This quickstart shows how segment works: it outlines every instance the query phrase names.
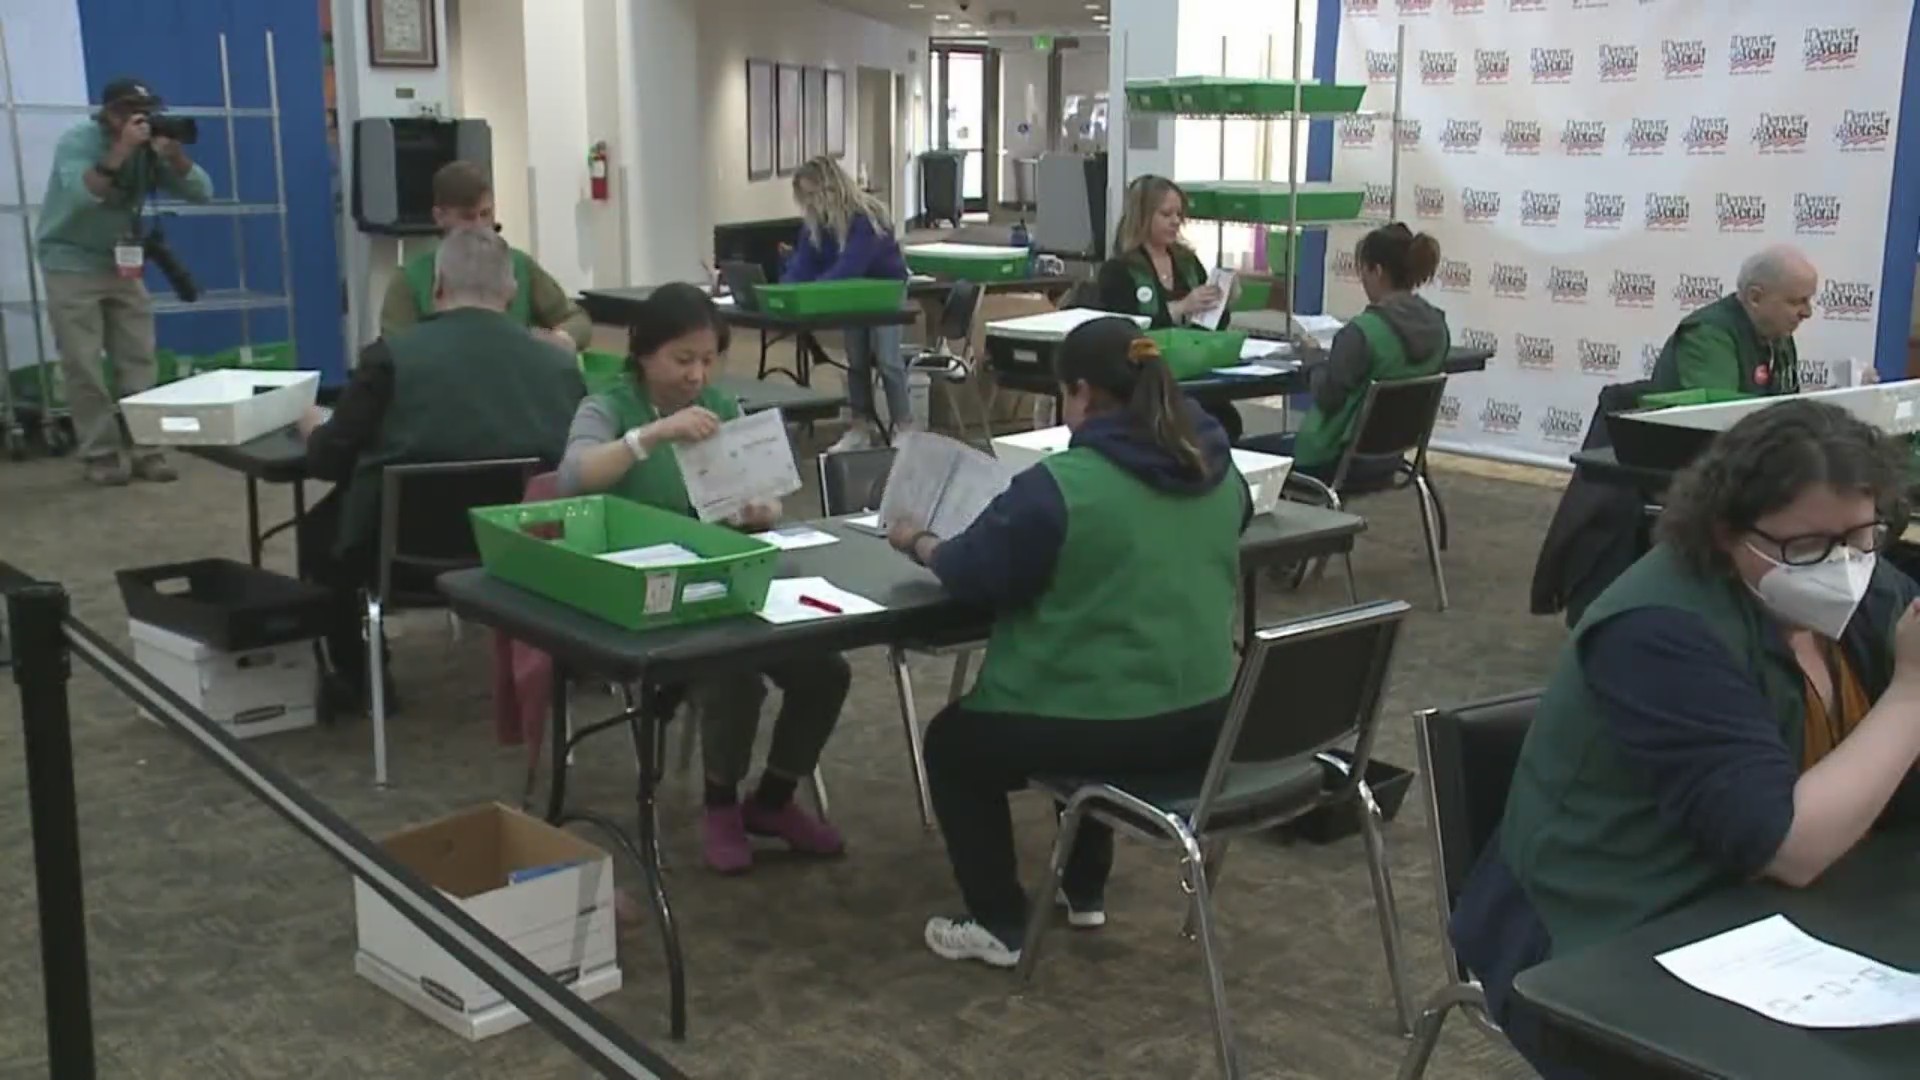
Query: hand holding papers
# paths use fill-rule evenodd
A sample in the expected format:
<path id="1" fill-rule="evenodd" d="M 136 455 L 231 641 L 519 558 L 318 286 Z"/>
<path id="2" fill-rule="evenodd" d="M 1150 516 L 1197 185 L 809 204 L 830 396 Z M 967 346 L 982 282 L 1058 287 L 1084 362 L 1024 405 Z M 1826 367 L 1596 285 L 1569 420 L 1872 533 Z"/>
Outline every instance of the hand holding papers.
<path id="1" fill-rule="evenodd" d="M 676 453 L 690 503 L 701 521 L 712 522 L 738 515 L 751 501 L 776 499 L 799 489 L 801 484 L 780 411 L 772 409 L 726 422 L 711 438 L 676 445 Z"/>
<path id="2" fill-rule="evenodd" d="M 1823 942 L 1805 933 L 1781 914 L 1655 956 L 1660 965 L 1690 986 L 1785 1024 L 1809 1028 L 1858 1028 L 1910 1023 L 1920 1019 L 1920 976 Z"/>
<path id="3" fill-rule="evenodd" d="M 963 531 L 1010 482 L 1012 473 L 995 458 L 950 438 L 926 432 L 913 432 L 903 436 L 885 488 L 879 513 L 880 522 L 887 529 L 900 522 L 909 522 L 947 540 Z"/>
<path id="4" fill-rule="evenodd" d="M 1211 307 L 1195 313 L 1191 319 L 1192 324 L 1209 330 L 1216 329 L 1231 300 L 1236 272 L 1225 267 L 1215 267 L 1211 273 L 1207 284 L 1218 289 L 1220 294 L 1220 301 Z"/>

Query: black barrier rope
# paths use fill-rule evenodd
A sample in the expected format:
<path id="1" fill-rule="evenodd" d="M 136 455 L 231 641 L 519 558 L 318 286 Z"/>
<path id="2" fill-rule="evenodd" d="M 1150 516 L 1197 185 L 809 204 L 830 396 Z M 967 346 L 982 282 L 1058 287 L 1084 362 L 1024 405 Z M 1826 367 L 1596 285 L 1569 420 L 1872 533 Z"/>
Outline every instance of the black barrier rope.
<path id="1" fill-rule="evenodd" d="M 48 1006 L 49 1047 L 55 1080 L 88 1080 L 94 1075 L 71 748 L 66 696 L 69 648 L 138 706 L 188 738 L 208 758 L 320 846 L 434 941 L 601 1075 L 642 1080 L 685 1080 L 684 1074 L 615 1025 L 394 860 L 368 838 L 68 613 L 66 592 L 57 585 L 36 583 L 0 562 L 0 591 L 7 592 L 16 680 L 21 685 L 23 721 L 29 738 L 27 759 Z"/>

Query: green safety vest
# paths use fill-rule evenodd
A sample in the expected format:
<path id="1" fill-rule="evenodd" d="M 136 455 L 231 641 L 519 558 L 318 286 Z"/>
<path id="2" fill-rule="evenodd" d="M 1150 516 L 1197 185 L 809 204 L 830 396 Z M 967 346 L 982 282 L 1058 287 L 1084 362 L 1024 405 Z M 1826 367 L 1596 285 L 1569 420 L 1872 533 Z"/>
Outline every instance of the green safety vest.
<path id="1" fill-rule="evenodd" d="M 434 295 L 435 263 L 436 248 L 419 253 L 409 258 L 403 266 L 403 273 L 415 300 L 420 317 L 424 319 L 436 311 Z M 531 282 L 531 258 L 517 248 L 511 248 L 510 252 L 516 292 L 504 314 L 523 327 L 532 327 Z"/>
<path id="2" fill-rule="evenodd" d="M 1370 358 L 1368 384 L 1357 388 L 1349 394 L 1335 413 L 1328 415 L 1316 405 L 1307 413 L 1297 437 L 1294 453 L 1296 464 L 1305 467 L 1331 466 L 1339 460 L 1353 436 L 1352 428 L 1364 403 L 1367 389 L 1373 382 L 1402 380 L 1435 374 L 1440 371 L 1448 351 L 1446 342 L 1432 355 L 1417 359 L 1410 358 L 1402 341 L 1383 316 L 1369 308 L 1353 318 L 1349 325 L 1358 328 L 1367 341 Z"/>
<path id="3" fill-rule="evenodd" d="M 1734 391 L 1753 396 L 1797 393 L 1800 389 L 1796 346 L 1791 336 L 1772 342 L 1762 340 L 1736 294 L 1728 294 L 1719 300 L 1698 309 L 1683 318 L 1663 346 L 1651 374 L 1653 394 L 1682 390 L 1678 364 L 1678 348 L 1682 337 L 1696 326 L 1711 326 L 1729 333 L 1734 343 L 1739 381 L 1737 386 L 1699 388 Z"/>
<path id="4" fill-rule="evenodd" d="M 1234 472 L 1205 495 L 1185 496 L 1156 491 L 1091 448 L 1080 447 L 1050 456 L 1037 465 L 1052 474 L 1067 509 L 1066 531 L 1047 590 L 1027 607 L 1001 613 L 995 622 L 977 682 L 965 702 L 974 711 L 1117 720 L 1153 716 L 1203 704 L 1227 695 L 1236 672 L 1233 644 L 1244 484 Z"/>
<path id="5" fill-rule="evenodd" d="M 1138 305 L 1138 313 L 1157 320 L 1163 299 L 1163 289 L 1150 260 L 1142 250 L 1136 250 L 1126 256 L 1126 264 L 1135 286 L 1134 297 Z M 1189 292 L 1207 282 L 1208 272 L 1197 256 L 1182 248 L 1175 248 L 1171 254 L 1176 288 Z"/>
<path id="6" fill-rule="evenodd" d="M 662 443 L 651 448 L 645 459 L 634 464 L 608 493 L 639 503 L 685 515 L 693 513 L 673 444 Z M 640 391 L 631 375 L 594 397 L 613 414 L 623 433 L 659 419 L 661 414 L 649 399 Z M 711 411 L 723 422 L 740 416 L 740 407 L 736 399 L 708 385 L 693 402 Z"/>

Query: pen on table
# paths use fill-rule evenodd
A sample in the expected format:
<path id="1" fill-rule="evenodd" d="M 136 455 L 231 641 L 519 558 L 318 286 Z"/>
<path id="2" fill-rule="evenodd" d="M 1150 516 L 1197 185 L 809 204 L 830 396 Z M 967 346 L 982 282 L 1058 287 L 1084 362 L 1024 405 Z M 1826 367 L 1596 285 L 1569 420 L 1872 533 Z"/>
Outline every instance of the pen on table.
<path id="1" fill-rule="evenodd" d="M 797 599 L 800 605 L 814 608 L 830 614 L 844 614 L 844 610 L 840 607 L 819 599 L 803 595 Z"/>

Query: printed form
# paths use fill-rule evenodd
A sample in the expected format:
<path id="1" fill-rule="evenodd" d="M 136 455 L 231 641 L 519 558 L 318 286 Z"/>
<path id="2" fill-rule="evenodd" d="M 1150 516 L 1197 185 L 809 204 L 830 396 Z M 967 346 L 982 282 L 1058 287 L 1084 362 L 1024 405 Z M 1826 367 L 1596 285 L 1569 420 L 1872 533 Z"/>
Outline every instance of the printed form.
<path id="1" fill-rule="evenodd" d="M 675 451 L 691 506 L 701 521 L 710 522 L 733 518 L 753 500 L 775 500 L 802 487 L 780 410 L 771 409 L 725 422 L 713 436 L 699 442 L 676 445 Z"/>
<path id="2" fill-rule="evenodd" d="M 1775 915 L 1654 957 L 1662 967 L 1691 986 L 1785 1024 L 1808 1028 L 1857 1028 L 1920 1022 L 1920 976 L 1832 945 L 1805 933 L 1783 915 Z"/>
<path id="3" fill-rule="evenodd" d="M 903 436 L 884 491 L 879 516 L 887 527 L 905 521 L 932 532 L 944 540 L 963 532 L 1010 482 L 1013 474 L 995 458 L 954 439 L 927 432 L 913 432 Z"/>

